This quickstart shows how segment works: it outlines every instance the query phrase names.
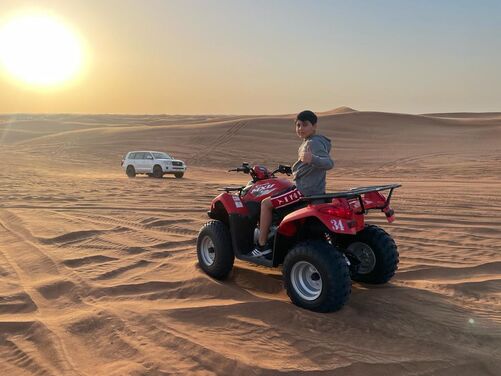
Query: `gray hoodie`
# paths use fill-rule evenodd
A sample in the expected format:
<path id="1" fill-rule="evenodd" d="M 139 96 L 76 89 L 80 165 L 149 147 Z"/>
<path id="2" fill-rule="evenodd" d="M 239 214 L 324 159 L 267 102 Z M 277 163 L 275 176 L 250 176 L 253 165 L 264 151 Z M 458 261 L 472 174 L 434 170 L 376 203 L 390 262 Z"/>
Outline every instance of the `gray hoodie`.
<path id="1" fill-rule="evenodd" d="M 295 183 L 300 192 L 305 196 L 324 194 L 326 185 L 326 171 L 333 168 L 334 162 L 329 155 L 331 147 L 331 142 L 327 137 L 318 134 L 314 134 L 302 142 L 298 150 L 298 155 L 308 147 L 312 154 L 312 160 L 310 164 L 306 164 L 299 160 L 292 165 L 292 170 Z"/>

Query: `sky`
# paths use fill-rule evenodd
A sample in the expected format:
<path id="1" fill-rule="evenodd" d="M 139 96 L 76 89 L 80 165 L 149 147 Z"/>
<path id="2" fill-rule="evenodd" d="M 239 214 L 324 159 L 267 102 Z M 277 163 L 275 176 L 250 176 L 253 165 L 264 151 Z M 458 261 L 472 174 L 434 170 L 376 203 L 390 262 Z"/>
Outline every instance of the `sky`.
<path id="1" fill-rule="evenodd" d="M 88 0 L 84 1 L 60 0 L 23 1 L 1 0 L 0 5 L 0 24 L 25 10 L 46 12 L 63 21 L 81 41 L 84 56 L 78 76 L 62 85 L 49 88 L 34 87 L 15 80 L 0 66 L 0 113 L 118 113 L 141 114 L 274 114 L 295 113 L 306 108 L 316 111 L 325 111 L 346 105 L 359 110 L 413 113 L 501 111 L 501 1 L 368 0 L 364 1 L 200 0 Z"/>

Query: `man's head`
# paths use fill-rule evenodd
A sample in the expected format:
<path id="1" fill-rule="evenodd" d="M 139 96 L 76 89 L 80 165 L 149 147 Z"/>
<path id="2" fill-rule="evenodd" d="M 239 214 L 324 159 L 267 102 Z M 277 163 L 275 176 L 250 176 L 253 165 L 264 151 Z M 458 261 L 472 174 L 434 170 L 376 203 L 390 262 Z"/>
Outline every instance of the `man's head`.
<path id="1" fill-rule="evenodd" d="M 306 110 L 299 113 L 296 118 L 295 122 L 296 128 L 296 133 L 300 138 L 305 139 L 309 137 L 314 134 L 315 134 L 317 126 L 317 117 L 311 110 Z"/>

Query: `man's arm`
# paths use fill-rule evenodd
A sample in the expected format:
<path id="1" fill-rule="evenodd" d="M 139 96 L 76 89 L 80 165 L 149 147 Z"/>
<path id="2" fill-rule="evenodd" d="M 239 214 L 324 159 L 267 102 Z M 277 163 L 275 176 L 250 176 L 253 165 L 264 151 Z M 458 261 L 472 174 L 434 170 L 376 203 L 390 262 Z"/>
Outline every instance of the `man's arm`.
<path id="1" fill-rule="evenodd" d="M 311 165 L 317 168 L 325 170 L 331 170 L 334 166 L 334 162 L 331 158 L 327 149 L 324 144 L 318 141 L 311 140 L 307 146 L 312 154 L 311 159 Z"/>

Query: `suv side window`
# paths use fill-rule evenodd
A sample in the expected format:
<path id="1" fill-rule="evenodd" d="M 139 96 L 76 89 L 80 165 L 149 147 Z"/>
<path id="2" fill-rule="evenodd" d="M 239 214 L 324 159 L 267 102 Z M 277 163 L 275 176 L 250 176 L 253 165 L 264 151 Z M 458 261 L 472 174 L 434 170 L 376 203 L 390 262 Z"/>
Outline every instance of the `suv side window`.
<path id="1" fill-rule="evenodd" d="M 128 159 L 135 159 L 136 153 L 129 153 L 127 160 Z"/>
<path id="2" fill-rule="evenodd" d="M 146 152 L 148 153 L 144 153 L 144 159 L 151 160 L 153 160 L 154 159 L 152 155 L 150 154 L 152 153 Z"/>
<path id="3" fill-rule="evenodd" d="M 145 153 L 139 152 L 140 153 L 136 153 L 135 157 L 136 161 L 138 159 L 145 159 L 144 157 Z"/>

